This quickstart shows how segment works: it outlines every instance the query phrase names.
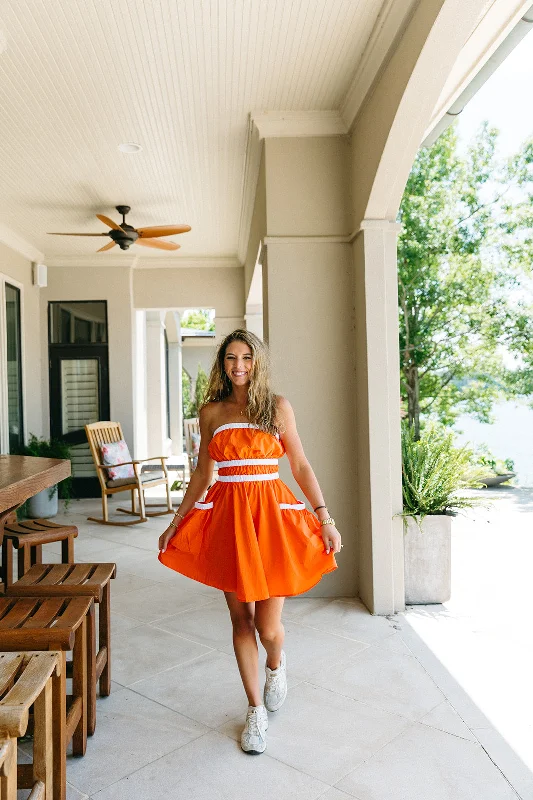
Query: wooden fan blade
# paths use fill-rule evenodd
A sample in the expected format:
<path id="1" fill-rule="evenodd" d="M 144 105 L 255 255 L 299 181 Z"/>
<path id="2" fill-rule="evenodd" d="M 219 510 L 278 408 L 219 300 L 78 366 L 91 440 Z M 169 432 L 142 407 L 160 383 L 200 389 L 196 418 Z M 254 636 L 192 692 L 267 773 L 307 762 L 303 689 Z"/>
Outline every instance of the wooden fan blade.
<path id="1" fill-rule="evenodd" d="M 189 225 L 169 225 L 165 226 L 154 226 L 135 229 L 141 238 L 149 238 L 167 236 L 187 232 L 192 229 Z"/>
<path id="2" fill-rule="evenodd" d="M 138 238 L 135 243 L 136 244 L 163 250 L 176 250 L 180 248 L 179 244 L 172 242 L 168 242 L 150 239 L 146 240 Z"/>
<path id="3" fill-rule="evenodd" d="M 101 252 L 109 250 L 115 246 L 117 244 L 113 241 L 110 242 L 98 250 L 97 251 L 97 252 Z"/>
<path id="4" fill-rule="evenodd" d="M 55 235 L 78 236 L 95 236 L 99 237 L 102 236 L 106 236 L 109 234 L 107 233 L 65 233 L 49 232 L 48 235 Z"/>
<path id="5" fill-rule="evenodd" d="M 97 214 L 96 216 L 98 219 L 109 227 L 116 230 L 123 230 L 120 225 L 119 225 L 112 220 L 108 217 L 104 215 Z"/>

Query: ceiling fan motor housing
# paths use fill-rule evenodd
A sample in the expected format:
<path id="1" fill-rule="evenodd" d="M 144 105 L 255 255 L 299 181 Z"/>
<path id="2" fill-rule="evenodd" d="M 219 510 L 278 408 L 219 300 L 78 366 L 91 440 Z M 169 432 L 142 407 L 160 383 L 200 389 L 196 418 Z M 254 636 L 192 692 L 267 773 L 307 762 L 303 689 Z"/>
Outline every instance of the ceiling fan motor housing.
<path id="1" fill-rule="evenodd" d="M 127 250 L 139 237 L 139 235 L 131 225 L 122 225 L 123 230 L 119 230 L 113 229 L 109 231 L 109 235 L 113 240 L 123 250 Z"/>

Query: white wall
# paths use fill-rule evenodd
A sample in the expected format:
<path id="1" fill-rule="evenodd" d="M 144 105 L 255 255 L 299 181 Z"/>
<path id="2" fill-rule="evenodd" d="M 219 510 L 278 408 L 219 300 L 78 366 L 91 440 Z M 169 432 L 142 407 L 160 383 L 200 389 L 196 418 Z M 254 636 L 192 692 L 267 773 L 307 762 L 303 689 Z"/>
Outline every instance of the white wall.
<path id="1" fill-rule="evenodd" d="M 191 377 L 193 386 L 196 380 L 198 368 L 199 362 L 208 376 L 212 365 L 216 350 L 216 346 L 201 346 L 187 345 L 187 340 L 184 341 L 182 349 L 182 359 L 183 367 Z"/>

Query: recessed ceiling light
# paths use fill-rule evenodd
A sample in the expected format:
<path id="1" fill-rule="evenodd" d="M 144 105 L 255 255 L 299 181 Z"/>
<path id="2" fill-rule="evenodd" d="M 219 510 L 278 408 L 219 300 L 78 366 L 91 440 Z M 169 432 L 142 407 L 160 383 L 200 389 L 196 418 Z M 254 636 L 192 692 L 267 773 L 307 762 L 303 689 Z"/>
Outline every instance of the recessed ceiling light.
<path id="1" fill-rule="evenodd" d="M 130 142 L 125 142 L 127 143 L 122 143 L 118 145 L 119 151 L 129 154 L 133 154 L 142 151 L 142 146 L 136 143 Z"/>

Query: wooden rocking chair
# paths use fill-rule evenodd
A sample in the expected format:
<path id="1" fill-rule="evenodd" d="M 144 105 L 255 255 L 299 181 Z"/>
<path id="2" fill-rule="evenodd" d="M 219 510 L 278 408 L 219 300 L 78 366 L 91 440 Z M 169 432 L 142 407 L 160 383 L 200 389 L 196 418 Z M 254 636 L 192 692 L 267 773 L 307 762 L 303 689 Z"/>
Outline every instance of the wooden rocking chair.
<path id="1" fill-rule="evenodd" d="M 88 517 L 89 520 L 108 525 L 132 525 L 147 521 L 148 517 L 174 513 L 171 500 L 169 478 L 165 462 L 168 456 L 160 456 L 144 459 L 137 459 L 119 464 L 111 465 L 102 464 L 101 445 L 111 443 L 118 442 L 124 439 L 120 424 L 116 422 L 103 421 L 85 425 L 85 429 L 91 452 L 97 471 L 102 493 L 102 499 L 103 519 Z M 131 509 L 117 508 L 118 511 L 137 517 L 135 520 L 125 522 L 109 521 L 107 496 L 121 491 L 131 491 Z M 145 504 L 144 489 L 164 484 L 166 488 L 167 503 L 165 510 L 148 512 L 147 508 L 158 507 Z M 127 478 L 109 479 L 107 470 L 112 466 L 122 466 L 129 463 L 133 466 L 134 476 Z M 140 465 L 145 462 L 157 460 L 161 460 L 161 471 L 141 473 Z M 139 511 L 136 505 L 136 492 L 139 500 Z"/>

